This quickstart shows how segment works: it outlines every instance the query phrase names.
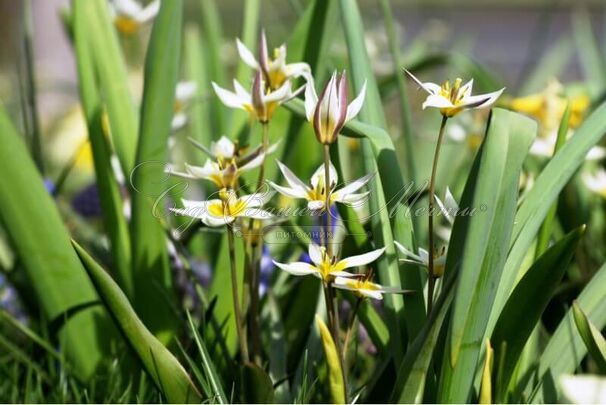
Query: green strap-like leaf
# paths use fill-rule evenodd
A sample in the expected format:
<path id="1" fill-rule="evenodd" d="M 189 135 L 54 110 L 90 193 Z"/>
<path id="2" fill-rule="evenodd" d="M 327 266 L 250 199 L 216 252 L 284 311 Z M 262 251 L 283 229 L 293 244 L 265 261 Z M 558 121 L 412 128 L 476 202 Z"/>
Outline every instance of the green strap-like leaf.
<path id="1" fill-rule="evenodd" d="M 170 134 L 175 102 L 175 94 L 180 58 L 183 0 L 163 0 L 158 15 L 155 20 L 146 57 L 143 101 L 141 109 L 141 121 L 139 141 L 137 151 L 137 167 L 133 174 L 132 219 L 131 224 L 132 256 L 134 270 L 135 308 L 145 324 L 164 342 L 169 341 L 174 332 L 177 320 L 171 308 L 171 301 L 175 299 L 172 287 L 172 278 L 167 255 L 165 232 L 158 216 L 162 216 L 165 202 L 162 195 L 167 187 L 164 169 L 168 155 L 168 138 Z"/>
<path id="2" fill-rule="evenodd" d="M 577 245 L 583 233 L 584 227 L 571 232 L 551 247 L 536 261 L 517 285 L 503 309 L 490 339 L 496 353 L 495 358 L 500 359 L 503 355 L 504 361 L 500 362 L 498 379 L 494 380 L 497 388 L 496 402 L 506 402 L 505 396 L 516 365 L 523 350 L 530 336 L 556 289 L 559 285 Z"/>
<path id="3" fill-rule="evenodd" d="M 566 142 L 559 152 L 551 159 L 536 180 L 532 188 L 527 194 L 516 215 L 508 258 L 500 280 L 488 329 L 488 333 L 490 333 L 516 281 L 520 276 L 520 266 L 528 250 L 531 246 L 542 223 L 561 191 L 584 161 L 589 150 L 598 143 L 606 132 L 606 103 L 595 110 L 575 132 L 574 136 Z"/>
<path id="4" fill-rule="evenodd" d="M 587 352 L 581 336 L 575 330 L 573 311 L 571 308 L 560 323 L 548 342 L 539 360 L 538 369 L 539 384 L 535 387 L 535 391 L 528 401 L 534 403 L 553 403 L 558 401 L 557 382 L 560 376 L 573 373 Z M 601 329 L 606 326 L 606 301 L 604 291 L 604 285 L 606 285 L 606 263 L 599 270 L 583 290 L 577 299 L 578 304 L 584 311 L 588 318 L 596 328 Z"/>
<path id="5" fill-rule="evenodd" d="M 575 323 L 589 353 L 596 363 L 601 373 L 606 373 L 606 341 L 599 330 L 587 317 L 577 302 L 573 302 L 573 312 Z"/>
<path id="6" fill-rule="evenodd" d="M 69 363 L 73 366 L 77 377 L 86 380 L 93 376 L 104 355 L 104 347 L 110 340 L 108 328 L 110 321 L 105 312 L 97 306 L 89 306 L 99 300 L 91 283 L 84 275 L 82 267 L 70 246 L 68 233 L 64 226 L 58 211 L 40 176 L 20 136 L 16 131 L 5 110 L 0 103 L 0 171 L 3 177 L 0 183 L 0 220 L 20 261 L 22 268 L 33 291 L 36 302 L 45 319 L 50 322 L 55 321 L 60 327 L 58 332 L 60 345 Z"/>
<path id="7" fill-rule="evenodd" d="M 159 340 L 154 337 L 137 316 L 125 295 L 118 286 L 106 272 L 83 248 L 74 241 L 72 241 L 73 246 L 103 302 L 126 339 L 135 351 L 149 374 L 159 389 L 171 403 L 181 403 L 200 402 L 201 398 L 186 372 L 178 361 Z"/>
<path id="8" fill-rule="evenodd" d="M 523 162 L 536 133 L 536 123 L 523 115 L 500 109 L 494 109 L 484 142 L 476 159 L 476 173 L 474 169 L 467 183 L 461 208 L 472 210 L 464 227 L 457 227 L 456 222 L 451 238 L 445 271 L 447 278 L 458 276 L 448 337 L 439 384 L 438 402 L 466 402 L 470 394 L 497 286 L 509 246 L 517 201 L 518 182 Z"/>

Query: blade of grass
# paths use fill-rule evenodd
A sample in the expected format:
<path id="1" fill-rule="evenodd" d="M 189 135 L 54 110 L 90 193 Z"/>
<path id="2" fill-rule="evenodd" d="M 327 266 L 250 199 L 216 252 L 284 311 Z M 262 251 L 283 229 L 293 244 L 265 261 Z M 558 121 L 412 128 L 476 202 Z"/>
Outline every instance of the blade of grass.
<path id="1" fill-rule="evenodd" d="M 165 176 L 164 171 L 168 156 L 168 137 L 170 133 L 175 103 L 175 91 L 179 69 L 183 4 L 182 0 L 162 1 L 159 13 L 155 20 L 146 57 L 144 90 L 141 111 L 141 122 L 139 140 L 137 151 L 137 168 L 133 176 L 132 212 L 131 230 L 135 296 L 135 308 L 143 321 L 162 342 L 169 342 L 175 331 L 177 320 L 169 304 L 158 296 L 165 296 L 171 303 L 175 299 L 172 287 L 172 276 L 168 261 L 167 245 L 164 228 L 157 217 L 156 209 L 162 209 L 161 199 L 166 186 L 162 180 Z"/>
<path id="2" fill-rule="evenodd" d="M 102 300 L 125 338 L 138 355 L 140 360 L 160 391 L 164 394 L 167 400 L 172 403 L 181 403 L 200 402 L 202 398 L 187 373 L 179 362 L 163 344 L 151 334 L 134 311 L 127 298 L 117 285 L 101 266 L 81 247 L 76 242 L 72 241 L 73 246 Z"/>
<path id="3" fill-rule="evenodd" d="M 222 404 L 227 404 L 229 401 L 225 394 L 225 393 L 221 384 L 221 380 L 210 357 L 207 349 L 194 323 L 188 310 L 186 313 L 190 329 L 193 335 L 202 361 L 202 365 L 208 382 L 212 390 L 212 396 L 209 398 L 214 402 Z"/>
<path id="4" fill-rule="evenodd" d="M 599 330 L 587 317 L 577 302 L 573 302 L 573 315 L 577 329 L 582 338 L 589 353 L 597 365 L 601 373 L 606 373 L 606 341 Z"/>

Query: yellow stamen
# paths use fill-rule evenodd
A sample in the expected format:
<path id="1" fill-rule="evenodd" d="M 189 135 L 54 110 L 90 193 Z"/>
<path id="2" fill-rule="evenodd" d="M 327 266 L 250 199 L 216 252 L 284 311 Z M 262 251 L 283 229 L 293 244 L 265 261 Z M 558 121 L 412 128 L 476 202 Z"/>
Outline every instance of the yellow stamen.
<path id="1" fill-rule="evenodd" d="M 126 35 L 131 35 L 135 33 L 139 30 L 140 26 L 138 22 L 131 18 L 123 15 L 118 15 L 115 19 L 114 23 L 119 32 Z"/>

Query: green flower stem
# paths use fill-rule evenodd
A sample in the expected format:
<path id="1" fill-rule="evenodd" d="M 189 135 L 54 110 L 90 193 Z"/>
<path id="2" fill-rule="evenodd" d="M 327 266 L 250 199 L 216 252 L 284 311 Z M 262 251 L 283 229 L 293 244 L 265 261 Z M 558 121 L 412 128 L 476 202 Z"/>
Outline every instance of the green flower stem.
<path id="1" fill-rule="evenodd" d="M 325 205 L 326 217 L 325 238 L 325 242 L 326 250 L 329 256 L 332 256 L 332 243 L 330 235 L 332 227 L 332 219 L 330 209 L 331 192 L 330 179 L 330 145 L 327 144 L 323 145 L 324 159 L 325 182 L 326 192 L 326 198 Z"/>
<path id="2" fill-rule="evenodd" d="M 358 297 L 352 311 L 348 325 L 344 342 L 343 346 L 342 355 L 345 360 L 347 356 L 347 351 L 352 332 L 355 322 L 356 317 L 363 298 Z"/>
<path id="3" fill-rule="evenodd" d="M 427 312 L 430 313 L 432 309 L 435 284 L 436 279 L 434 271 L 434 248 L 433 215 L 435 195 L 435 181 L 438 162 L 446 124 L 448 119 L 447 115 L 443 115 L 435 151 L 432 168 L 429 189 L 429 193 L 428 216 L 429 220 L 428 225 L 428 237 L 429 243 L 428 252 L 428 299 Z"/>
<path id="4" fill-rule="evenodd" d="M 227 230 L 229 250 L 230 264 L 232 288 L 232 294 L 235 317 L 236 325 L 240 347 L 242 360 L 245 364 L 249 361 L 249 357 L 246 336 L 243 329 L 241 310 L 238 300 L 239 295 L 238 290 L 238 280 L 236 268 L 235 246 L 233 228 L 227 224 Z"/>
<path id="5" fill-rule="evenodd" d="M 260 336 L 260 332 L 258 324 L 259 302 L 260 267 L 261 261 L 263 243 L 261 239 L 257 242 L 253 240 L 258 237 L 255 233 L 255 219 L 250 219 L 248 228 L 246 248 L 247 256 L 250 257 L 247 277 L 249 281 L 250 309 L 248 318 L 252 340 L 252 356 L 254 361 L 259 365 L 261 365 L 260 353 L 261 349 Z M 269 122 L 261 122 L 262 130 L 262 153 L 266 154 L 269 143 Z M 261 192 L 265 179 L 265 162 L 266 156 L 264 158 L 261 164 L 255 192 Z"/>

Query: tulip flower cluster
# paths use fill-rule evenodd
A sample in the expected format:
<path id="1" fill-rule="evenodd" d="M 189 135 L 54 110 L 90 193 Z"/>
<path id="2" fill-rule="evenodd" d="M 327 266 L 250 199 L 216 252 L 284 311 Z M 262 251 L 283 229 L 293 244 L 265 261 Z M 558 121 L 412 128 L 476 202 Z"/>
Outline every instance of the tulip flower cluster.
<path id="1" fill-rule="evenodd" d="M 269 56 L 266 35 L 261 32 L 257 57 L 239 39 L 235 42 L 242 61 L 254 70 L 249 91 L 235 79 L 232 92 L 212 82 L 215 93 L 226 107 L 248 111 L 252 123 L 257 122 L 263 127 L 261 144 L 248 154 L 225 135 L 208 147 L 194 141 L 194 145 L 209 157 L 203 167 L 186 164 L 183 172 L 170 165 L 166 172 L 190 180 L 206 179 L 218 187 L 218 198 L 201 201 L 182 200 L 182 207 L 173 209 L 174 213 L 201 220 L 208 227 L 226 227 L 230 249 L 233 297 L 240 344 L 240 354 L 244 362 L 249 361 L 248 336 L 258 339 L 257 310 L 259 287 L 254 281 L 247 286 L 251 301 L 240 304 L 234 249 L 234 226 L 244 229 L 244 245 L 247 258 L 245 265 L 246 280 L 258 280 L 260 272 L 260 252 L 264 251 L 263 240 L 256 234 L 263 229 L 263 222 L 272 219 L 272 214 L 262 207 L 272 199 L 273 193 L 262 192 L 266 184 L 287 198 L 306 200 L 309 211 L 320 223 L 320 243 L 312 242 L 308 248 L 309 260 L 284 263 L 272 261 L 278 268 L 294 276 L 312 275 L 321 279 L 331 338 L 337 348 L 341 370 L 347 370 L 346 355 L 350 329 L 342 345 L 337 289 L 353 292 L 359 301 L 350 319 L 355 318 L 359 302 L 365 298 L 382 299 L 384 293 L 408 293 L 395 286 L 383 286 L 372 281 L 373 271 L 370 267 L 366 273 L 355 270 L 369 266 L 383 255 L 386 247 L 379 247 L 369 252 L 340 259 L 339 241 L 332 230 L 333 222 L 339 221 L 331 209 L 335 204 L 361 206 L 370 192 L 361 190 L 374 178 L 371 173 L 340 187 L 338 171 L 331 161 L 331 150 L 344 126 L 358 115 L 364 104 L 366 83 L 354 99 L 348 100 L 347 74 L 334 72 L 318 96 L 310 66 L 304 62 L 286 64 L 287 50 L 285 44 L 279 47 Z M 422 107 L 437 107 L 443 116 L 430 187 L 430 249 L 419 248 L 417 254 L 396 241 L 396 247 L 407 258 L 402 260 L 426 268 L 428 273 L 428 306 L 430 311 L 435 280 L 443 276 L 446 260 L 446 246 L 438 251 L 433 244 L 433 205 L 435 201 L 451 225 L 459 207 L 448 189 L 444 203 L 434 195 L 435 167 L 446 120 L 467 109 L 490 107 L 504 90 L 482 95 L 471 95 L 473 81 L 463 84 L 459 78 L 452 85 L 447 81 L 441 86 L 431 83 L 423 83 L 407 71 L 408 75 L 429 94 Z M 302 180 L 282 162 L 276 161 L 287 185 L 282 185 L 266 179 L 264 169 L 266 157 L 277 149 L 277 144 L 269 145 L 270 124 L 278 107 L 301 93 L 304 89 L 305 115 L 315 134 L 325 162 L 313 173 L 308 183 Z M 240 181 L 242 173 L 259 168 L 256 193 L 240 196 Z M 304 79 L 304 85 L 294 89 L 295 80 Z M 252 350 L 251 359 L 259 362 L 259 354 Z"/>

